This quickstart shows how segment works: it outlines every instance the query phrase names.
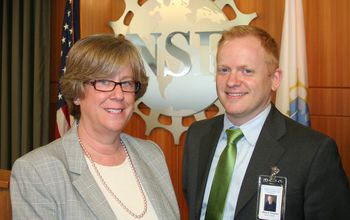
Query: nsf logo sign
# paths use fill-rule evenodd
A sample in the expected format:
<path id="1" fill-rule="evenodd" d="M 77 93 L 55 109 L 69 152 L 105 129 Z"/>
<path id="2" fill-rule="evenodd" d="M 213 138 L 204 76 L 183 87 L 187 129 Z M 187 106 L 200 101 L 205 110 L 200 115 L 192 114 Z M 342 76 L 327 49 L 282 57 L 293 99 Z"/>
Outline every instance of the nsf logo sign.
<path id="1" fill-rule="evenodd" d="M 146 136 L 156 127 L 160 127 L 170 130 L 174 137 L 175 142 L 178 143 L 181 133 L 187 129 L 182 124 L 182 117 L 193 115 L 198 121 L 205 118 L 203 111 L 214 103 L 219 107 L 219 113 L 224 112 L 218 103 L 215 86 L 215 65 L 216 47 L 222 31 L 235 25 L 248 24 L 257 14 L 244 14 L 239 11 L 233 0 L 218 0 L 214 1 L 208 0 L 193 1 L 187 0 L 150 0 L 139 6 L 136 0 L 125 1 L 126 9 L 118 21 L 109 22 L 115 34 L 123 34 L 138 47 L 144 60 L 146 71 L 149 78 L 149 84 L 145 95 L 137 103 L 142 102 L 152 110 L 148 116 L 138 109 L 134 110 L 146 121 Z M 237 17 L 233 20 L 229 21 L 221 9 L 229 6 L 235 13 Z M 164 125 L 158 121 L 159 115 L 166 115 L 172 117 L 172 125 Z M 124 19 L 129 14 L 133 15 L 129 25 L 124 25 Z"/>

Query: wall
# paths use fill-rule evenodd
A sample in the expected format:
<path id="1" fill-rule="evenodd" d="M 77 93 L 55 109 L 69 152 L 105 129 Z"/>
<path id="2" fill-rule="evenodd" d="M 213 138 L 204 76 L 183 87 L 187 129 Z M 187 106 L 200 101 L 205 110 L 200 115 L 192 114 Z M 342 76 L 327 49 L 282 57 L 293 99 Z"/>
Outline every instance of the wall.
<path id="1" fill-rule="evenodd" d="M 335 139 L 338 145 L 344 168 L 350 178 L 350 83 L 350 44 L 348 40 L 350 36 L 350 18 L 348 12 L 350 8 L 350 1 L 346 0 L 333 1 L 329 0 L 304 0 L 304 11 L 306 34 L 309 80 L 309 101 L 312 127 L 327 134 Z M 186 206 L 181 191 L 181 163 L 185 134 L 182 135 L 179 145 L 175 145 L 172 136 L 168 131 L 161 129 L 155 129 L 148 137 L 144 135 L 145 123 L 139 116 L 135 114 L 126 128 L 126 132 L 139 137 L 153 140 L 161 146 L 165 153 L 173 182 L 182 212 L 183 219 L 186 219 Z M 84 0 L 81 4 L 81 33 L 82 37 L 95 33 L 113 33 L 108 26 L 109 21 L 118 19 L 124 11 L 125 6 L 122 0 L 106 0 L 102 1 Z M 280 43 L 284 8 L 284 0 L 235 0 L 237 7 L 245 13 L 257 12 L 258 16 L 251 24 L 264 28 Z M 52 0 L 52 33 L 51 38 L 52 42 L 51 73 L 52 77 L 51 86 L 51 129 L 55 120 L 55 105 L 57 90 L 57 76 L 59 71 L 60 35 L 65 0 Z M 163 116 L 159 120 L 164 123 L 171 123 L 171 118 Z M 183 123 L 188 126 L 194 119 L 189 117 L 183 119 Z M 210 108 L 206 113 L 209 118 L 215 112 L 215 108 Z M 229 18 L 235 18 L 234 12 L 225 11 Z M 53 130 L 50 135 L 53 139 Z M 145 107 L 143 111 L 149 111 Z"/>

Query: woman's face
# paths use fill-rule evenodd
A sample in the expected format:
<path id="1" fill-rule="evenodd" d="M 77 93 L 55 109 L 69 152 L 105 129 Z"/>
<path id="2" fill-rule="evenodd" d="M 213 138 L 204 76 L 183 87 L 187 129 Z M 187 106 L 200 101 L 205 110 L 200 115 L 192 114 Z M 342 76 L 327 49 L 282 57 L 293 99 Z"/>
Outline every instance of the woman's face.
<path id="1" fill-rule="evenodd" d="M 99 134 L 103 135 L 108 134 L 119 134 L 123 129 L 132 115 L 135 101 L 135 93 L 125 92 L 122 91 L 120 85 L 116 86 L 113 91 L 107 92 L 96 91 L 93 85 L 89 84 L 84 84 L 84 97 L 80 101 L 80 107 L 81 115 L 79 123 L 79 126 L 84 126 L 85 130 L 92 134 Z M 116 82 L 134 80 L 131 67 L 129 65 L 125 67 L 116 75 L 106 79 L 115 81 Z"/>

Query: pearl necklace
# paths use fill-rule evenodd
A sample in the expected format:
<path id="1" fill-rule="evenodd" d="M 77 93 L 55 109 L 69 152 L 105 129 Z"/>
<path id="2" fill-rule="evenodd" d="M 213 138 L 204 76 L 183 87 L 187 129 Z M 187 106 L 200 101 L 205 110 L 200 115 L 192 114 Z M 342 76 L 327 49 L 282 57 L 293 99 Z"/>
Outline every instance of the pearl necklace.
<path id="1" fill-rule="evenodd" d="M 79 137 L 78 138 L 79 143 L 83 150 L 85 154 L 91 163 L 94 170 L 102 184 L 107 191 L 117 202 L 126 212 L 135 218 L 139 219 L 143 217 L 147 211 L 147 202 L 145 194 L 142 188 L 141 183 L 137 174 L 126 147 L 123 141 L 121 139 L 120 142 L 121 144 L 125 153 L 126 153 L 128 162 L 134 176 L 136 180 L 138 188 L 142 197 L 143 203 L 143 210 L 140 214 L 136 214 L 127 207 L 116 195 L 111 189 L 106 182 L 99 171 L 95 163 L 92 159 L 91 155 L 90 155 L 81 141 Z"/>

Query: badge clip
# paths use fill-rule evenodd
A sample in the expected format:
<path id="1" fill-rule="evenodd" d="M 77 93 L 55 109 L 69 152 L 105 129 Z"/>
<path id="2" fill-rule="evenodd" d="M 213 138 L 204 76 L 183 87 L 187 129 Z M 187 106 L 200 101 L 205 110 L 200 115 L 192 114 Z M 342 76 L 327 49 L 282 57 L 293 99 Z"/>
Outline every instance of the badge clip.
<path id="1" fill-rule="evenodd" d="M 276 166 L 272 166 L 271 169 L 271 174 L 269 178 L 269 182 L 276 182 L 276 175 L 279 173 L 280 169 Z"/>

